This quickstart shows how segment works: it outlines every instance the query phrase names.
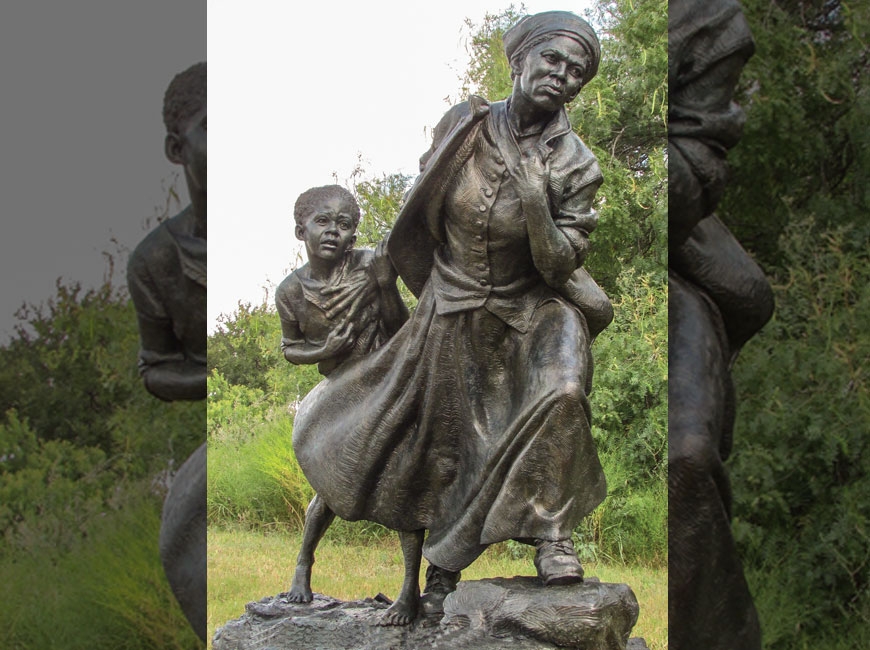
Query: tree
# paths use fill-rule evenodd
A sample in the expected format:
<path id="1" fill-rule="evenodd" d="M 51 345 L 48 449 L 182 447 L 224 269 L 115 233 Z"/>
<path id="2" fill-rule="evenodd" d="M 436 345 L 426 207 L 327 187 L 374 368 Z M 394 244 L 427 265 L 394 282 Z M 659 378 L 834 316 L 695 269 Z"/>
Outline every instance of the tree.
<path id="1" fill-rule="evenodd" d="M 775 3 L 759 0 L 742 2 L 756 42 L 756 52 L 744 70 L 736 97 L 748 116 L 742 140 L 729 156 L 732 175 L 729 190 L 720 207 L 720 214 L 746 248 L 755 254 L 766 269 L 785 261 L 778 250 L 778 240 L 786 225 L 811 216 L 817 231 L 850 223 L 859 226 L 850 233 L 852 245 L 860 245 L 870 232 L 870 223 L 866 219 L 870 204 L 870 115 L 868 40 L 870 36 L 870 9 L 865 3 L 830 0 L 791 0 Z"/>

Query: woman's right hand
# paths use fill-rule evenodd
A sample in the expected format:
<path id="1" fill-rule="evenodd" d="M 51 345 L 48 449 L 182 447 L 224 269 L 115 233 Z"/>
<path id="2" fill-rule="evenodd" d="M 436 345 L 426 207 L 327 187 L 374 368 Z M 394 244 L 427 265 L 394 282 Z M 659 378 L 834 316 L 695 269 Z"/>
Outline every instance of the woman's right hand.
<path id="1" fill-rule="evenodd" d="M 549 164 L 543 160 L 539 152 L 535 151 L 528 154 L 523 154 L 519 163 L 515 169 L 513 174 L 516 184 L 516 191 L 521 201 L 524 205 L 529 202 L 538 201 L 547 197 L 547 186 L 550 174 Z"/>

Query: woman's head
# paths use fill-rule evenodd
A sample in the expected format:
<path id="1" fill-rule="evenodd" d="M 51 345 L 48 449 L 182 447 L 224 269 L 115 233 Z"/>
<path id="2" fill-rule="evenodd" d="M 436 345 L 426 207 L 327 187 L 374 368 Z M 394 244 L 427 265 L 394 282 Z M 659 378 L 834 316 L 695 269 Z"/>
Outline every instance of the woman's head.
<path id="1" fill-rule="evenodd" d="M 570 12 L 562 11 L 549 11 L 525 17 L 505 33 L 503 39 L 505 51 L 510 63 L 512 79 L 521 76 L 527 55 L 542 44 L 559 37 L 566 37 L 578 43 L 585 54 L 585 63 L 582 76 L 582 85 L 588 83 L 597 73 L 600 57 L 600 43 L 594 31 L 588 22 Z"/>

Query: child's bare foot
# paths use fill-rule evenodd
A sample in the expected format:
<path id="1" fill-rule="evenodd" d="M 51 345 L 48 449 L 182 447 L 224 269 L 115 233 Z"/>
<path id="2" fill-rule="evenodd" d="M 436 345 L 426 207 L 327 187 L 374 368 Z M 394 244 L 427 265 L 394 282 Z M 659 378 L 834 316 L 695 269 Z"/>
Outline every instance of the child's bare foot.
<path id="1" fill-rule="evenodd" d="M 288 601 L 294 603 L 307 603 L 312 601 L 313 597 L 310 584 L 311 568 L 299 565 L 297 565 L 291 587 L 288 597 Z"/>
<path id="2" fill-rule="evenodd" d="M 382 626 L 404 626 L 409 624 L 416 618 L 419 604 L 419 595 L 406 598 L 400 596 L 387 610 L 382 617 L 378 624 Z"/>

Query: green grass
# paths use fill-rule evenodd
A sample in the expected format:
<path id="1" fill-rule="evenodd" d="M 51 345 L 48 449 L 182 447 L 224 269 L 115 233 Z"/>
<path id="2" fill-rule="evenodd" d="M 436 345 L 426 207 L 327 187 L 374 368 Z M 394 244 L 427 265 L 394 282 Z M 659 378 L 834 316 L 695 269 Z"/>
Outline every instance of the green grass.
<path id="1" fill-rule="evenodd" d="M 18 551 L 0 558 L 1 589 L 9 599 L 0 610 L 0 647 L 4 650 L 187 650 L 202 648 L 173 597 L 161 566 L 158 549 L 160 501 L 150 496 L 128 500 L 119 510 L 109 510 L 88 526 L 87 537 L 68 552 L 59 553 Z"/>
<path id="2" fill-rule="evenodd" d="M 245 603 L 288 591 L 300 540 L 298 533 L 276 532 L 258 532 L 242 529 L 213 528 L 209 530 L 208 547 L 209 597 L 208 620 L 208 639 L 212 638 L 217 627 L 243 615 Z M 402 555 L 396 537 L 388 534 L 375 543 L 341 543 L 329 534 L 319 546 L 312 581 L 313 590 L 344 600 L 376 596 L 379 592 L 394 597 L 400 589 L 402 578 Z M 667 569 L 597 564 L 586 564 L 586 573 L 607 582 L 621 582 L 631 585 L 640 605 L 640 618 L 631 636 L 644 637 L 650 650 L 665 650 L 667 646 Z M 505 544 L 492 547 L 463 573 L 463 579 L 471 580 L 499 576 L 534 575 L 530 549 Z"/>

